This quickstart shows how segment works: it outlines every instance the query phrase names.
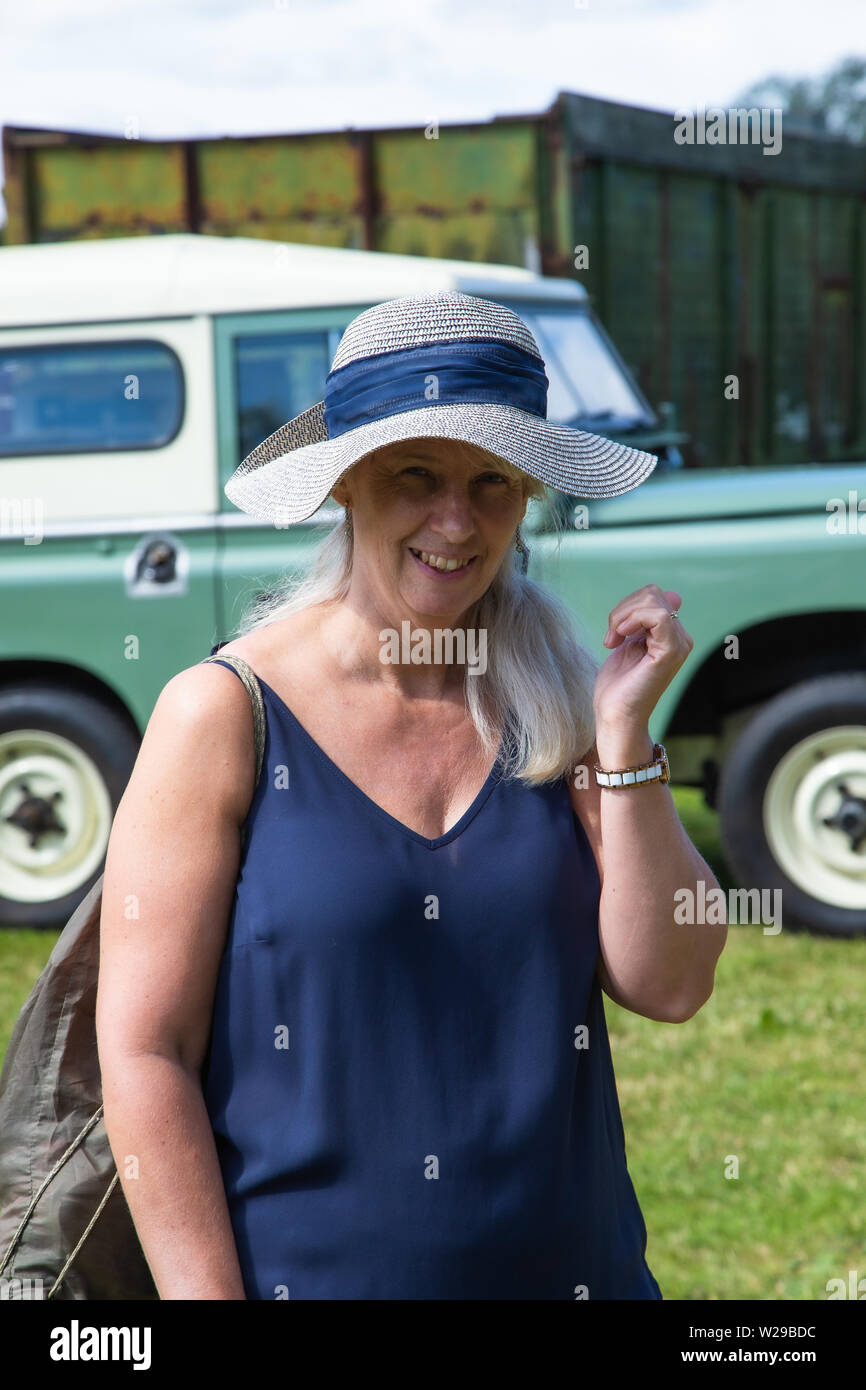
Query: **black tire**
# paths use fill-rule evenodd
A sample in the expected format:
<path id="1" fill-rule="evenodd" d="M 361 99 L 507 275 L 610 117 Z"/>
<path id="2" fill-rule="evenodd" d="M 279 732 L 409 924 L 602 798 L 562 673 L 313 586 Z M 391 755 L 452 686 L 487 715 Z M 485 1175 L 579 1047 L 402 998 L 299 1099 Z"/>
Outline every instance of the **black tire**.
<path id="1" fill-rule="evenodd" d="M 92 694 L 32 680 L 25 680 L 0 688 L 0 735 L 26 729 L 44 731 L 67 739 L 91 759 L 101 779 L 109 800 L 113 817 L 127 783 L 137 755 L 140 739 L 131 722 L 115 709 Z M 19 926 L 53 928 L 62 926 L 103 871 L 107 833 L 99 863 L 80 883 L 60 897 L 26 901 L 0 895 L 0 927 Z"/>
<path id="2" fill-rule="evenodd" d="M 851 937 L 866 934 L 866 909 L 849 909 L 810 893 L 792 881 L 775 857 L 765 831 L 763 812 L 764 797 L 771 776 L 785 754 L 806 737 L 842 725 L 866 726 L 866 674 L 852 673 L 817 678 L 802 682 L 768 701 L 745 727 L 723 767 L 720 780 L 719 807 L 723 848 L 733 875 L 742 886 L 782 890 L 782 926 L 837 937 Z M 862 849 L 866 874 L 866 841 Z"/>

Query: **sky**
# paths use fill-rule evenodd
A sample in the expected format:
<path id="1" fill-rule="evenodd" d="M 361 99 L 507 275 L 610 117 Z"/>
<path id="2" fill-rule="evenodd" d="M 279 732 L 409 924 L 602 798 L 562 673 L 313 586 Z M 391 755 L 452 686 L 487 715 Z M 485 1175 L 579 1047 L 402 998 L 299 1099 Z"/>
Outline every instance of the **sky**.
<path id="1" fill-rule="evenodd" d="M 496 115 L 542 112 L 562 89 L 664 111 L 728 105 L 747 85 L 773 73 L 818 77 L 846 56 L 866 52 L 866 0 L 549 0 L 0 0 L 0 124 L 118 134 L 134 129 L 140 138 L 220 136 L 486 120 Z"/>

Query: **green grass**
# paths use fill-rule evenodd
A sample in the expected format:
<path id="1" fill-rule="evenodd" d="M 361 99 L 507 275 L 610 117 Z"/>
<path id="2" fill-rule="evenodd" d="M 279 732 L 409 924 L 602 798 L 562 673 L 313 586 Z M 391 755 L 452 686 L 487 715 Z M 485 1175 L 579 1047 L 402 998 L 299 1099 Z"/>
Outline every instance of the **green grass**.
<path id="1" fill-rule="evenodd" d="M 694 1018 L 681 1026 L 654 1023 L 605 1000 L 630 1170 L 648 1229 L 647 1259 L 666 1299 L 826 1300 L 826 1281 L 854 1270 L 866 1277 L 866 1206 L 862 1199 L 866 1152 L 863 1093 L 862 978 L 866 963 L 866 939 L 838 940 L 785 931 L 765 936 L 759 926 L 732 926 L 717 968 L 715 994 Z M 723 868 L 715 815 L 704 806 L 700 793 L 679 789 L 675 794 L 679 813 L 693 841 L 715 871 L 723 889 L 733 885 Z M 739 1177 L 725 1177 L 728 1155 L 739 1159 Z"/>
<path id="2" fill-rule="evenodd" d="M 22 928 L 0 930 L 0 1058 L 4 1055 L 15 1019 L 34 983 L 41 972 L 59 935 L 57 931 L 23 929 Z"/>
<path id="3" fill-rule="evenodd" d="M 866 1277 L 866 1204 L 862 1199 L 866 1154 L 863 1093 L 862 980 L 866 964 L 866 938 L 847 941 L 788 932 L 765 936 L 759 926 L 733 926 L 717 969 L 715 994 L 695 1018 L 682 1025 L 663 1025 L 636 1016 L 605 1000 L 631 1174 L 648 1229 L 647 1259 L 666 1299 L 823 1300 L 829 1278 Z M 0 931 L 0 1053 L 5 1048 L 15 1016 L 48 957 L 57 932 Z M 723 872 L 716 816 L 704 806 L 699 792 L 678 789 L 674 794 L 686 829 L 726 889 L 732 883 Z M 739 1178 L 725 1178 L 729 1155 L 739 1159 Z"/>

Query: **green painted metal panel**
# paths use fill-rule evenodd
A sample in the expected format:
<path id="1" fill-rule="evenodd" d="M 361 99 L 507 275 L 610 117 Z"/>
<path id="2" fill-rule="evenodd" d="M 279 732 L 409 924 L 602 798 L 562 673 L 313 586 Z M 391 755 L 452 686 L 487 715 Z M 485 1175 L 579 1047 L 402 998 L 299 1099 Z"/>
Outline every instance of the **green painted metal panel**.
<path id="1" fill-rule="evenodd" d="M 766 360 L 766 326 L 763 291 L 767 248 L 763 233 L 767 205 L 736 185 L 730 184 L 728 197 L 733 203 L 732 245 L 730 252 L 729 280 L 733 277 L 734 291 L 729 298 L 730 316 L 725 333 L 726 342 L 735 341 L 735 351 L 731 355 L 739 387 L 739 402 L 726 402 L 733 407 L 725 413 L 726 431 L 718 456 L 731 464 L 750 466 L 763 454 L 764 422 L 764 364 Z"/>
<path id="2" fill-rule="evenodd" d="M 175 143 L 158 144 L 130 141 L 111 144 L 50 146 L 39 151 L 35 167 L 35 235 L 30 239 L 49 242 L 84 237 L 91 238 L 186 230 L 186 188 L 182 145 Z"/>
<path id="3" fill-rule="evenodd" d="M 818 257 L 820 273 L 817 308 L 821 329 L 821 349 L 817 366 L 819 409 L 817 425 L 822 451 L 826 457 L 850 456 L 860 447 L 866 446 L 866 437 L 858 431 L 854 408 L 858 385 L 855 375 L 855 359 L 853 351 L 855 277 L 852 264 L 856 255 L 857 224 L 863 209 L 862 200 L 846 197 L 833 198 L 823 194 L 817 198 L 818 224 Z"/>
<path id="4" fill-rule="evenodd" d="M 427 214 L 406 214 L 390 218 L 382 218 L 378 225 L 377 250 L 394 253 L 522 265 L 534 256 L 537 243 L 537 222 L 535 216 L 522 210 L 504 210 L 498 213 L 476 213 L 432 218 Z"/>
<path id="5" fill-rule="evenodd" d="M 588 530 L 603 527 L 636 527 L 669 522 L 759 516 L 772 518 L 806 512 L 828 516 L 827 503 L 832 497 L 847 500 L 851 488 L 866 498 L 866 465 L 827 465 L 823 467 L 801 464 L 783 470 L 736 467 L 715 470 L 655 472 L 638 488 L 622 496 L 585 502 Z M 570 519 L 577 504 L 571 499 L 562 504 Z"/>
<path id="6" fill-rule="evenodd" d="M 714 430 L 715 446 L 719 457 L 731 464 L 750 465 L 750 452 L 740 448 L 740 440 L 748 436 L 753 427 L 750 421 L 752 383 L 749 379 L 749 367 L 741 350 L 742 310 L 740 253 L 738 240 L 740 194 L 732 181 L 723 181 L 718 190 L 718 321 L 715 347 L 718 353 L 719 375 L 713 400 L 717 411 Z M 734 409 L 724 387 L 733 375 L 738 380 L 739 397 Z"/>
<path id="7" fill-rule="evenodd" d="M 424 129 L 378 133 L 374 141 L 377 180 L 381 188 L 381 211 L 387 216 L 425 209 L 431 214 L 452 215 L 468 209 L 479 212 L 520 207 L 537 217 L 537 139 L 535 121 L 460 127 L 441 126 L 437 138 L 427 138 Z"/>
<path id="8" fill-rule="evenodd" d="M 693 462 L 712 467 L 730 461 L 716 456 L 715 443 L 724 432 L 723 414 L 730 411 L 731 403 L 724 398 L 724 377 L 735 365 L 725 361 L 726 322 L 730 314 L 723 288 L 724 261 L 722 187 L 718 182 L 702 176 L 690 177 L 672 174 L 670 178 L 669 255 L 668 283 L 669 315 L 668 343 L 670 370 L 667 392 L 678 404 L 678 421 L 693 441 Z"/>
<path id="9" fill-rule="evenodd" d="M 772 413 L 771 435 L 767 442 L 768 457 L 779 463 L 800 462 L 803 457 L 801 441 L 809 438 L 810 395 L 814 385 L 812 370 L 818 364 L 810 361 L 810 338 L 812 311 L 811 263 L 813 252 L 813 233 L 812 210 L 809 200 L 796 190 L 775 189 L 768 193 L 771 211 L 772 245 L 767 282 L 770 323 L 770 349 L 767 365 L 767 401 Z"/>
<path id="10" fill-rule="evenodd" d="M 709 143 L 696 134 L 693 143 L 677 143 L 673 134 L 680 123 L 673 111 L 652 110 L 562 91 L 552 106 L 574 146 L 593 159 L 634 162 L 656 169 L 667 168 L 681 174 L 740 180 L 754 186 L 795 186 L 862 193 L 864 176 L 862 148 L 852 142 L 783 131 L 782 144 L 777 154 L 765 155 L 759 140 L 739 142 L 725 138 L 721 143 Z"/>
<path id="11" fill-rule="evenodd" d="M 851 457 L 866 457 L 866 198 L 860 198 L 855 204 L 852 232 L 851 265 L 852 298 L 851 309 L 851 378 L 853 385 L 853 398 L 851 410 L 853 434 Z"/>
<path id="12" fill-rule="evenodd" d="M 245 613 L 259 597 L 275 592 L 285 581 L 299 577 L 309 570 L 315 550 L 330 526 L 311 521 L 282 529 L 267 525 L 257 527 L 227 528 L 220 534 L 218 573 L 218 618 L 221 640 L 227 640 L 234 636 Z"/>
<path id="13" fill-rule="evenodd" d="M 574 205 L 575 241 L 588 247 L 589 270 L 577 274 L 595 300 L 601 318 L 650 401 L 674 400 L 680 425 L 693 440 L 688 462 L 715 466 L 739 462 L 735 407 L 724 395 L 725 377 L 740 372 L 737 349 L 739 310 L 736 241 L 736 205 L 731 202 L 727 186 L 711 179 L 612 161 L 579 167 L 575 180 Z"/>
<path id="14" fill-rule="evenodd" d="M 44 538 L 39 545 L 27 547 L 23 561 L 21 544 L 9 539 L 0 544 L 0 585 L 5 596 L 3 623 L 0 627 L 0 662 L 24 660 L 49 662 L 93 675 L 122 700 L 142 732 L 161 688 L 177 671 L 205 657 L 217 638 L 217 574 L 215 529 L 173 531 L 190 557 L 186 593 L 134 598 L 126 594 L 124 563 L 148 529 L 143 526 L 140 533 L 64 538 Z M 130 637 L 137 638 L 138 656 L 129 659 Z"/>
<path id="15" fill-rule="evenodd" d="M 359 215 L 360 168 L 357 141 L 342 132 L 331 135 L 235 140 L 197 141 L 196 156 L 200 229 L 210 234 L 256 236 L 329 245 L 356 247 L 362 246 L 362 220 Z"/>
<path id="16" fill-rule="evenodd" d="M 376 250 L 524 265 L 537 251 L 540 235 L 537 128 L 533 121 L 474 127 L 440 127 L 437 138 L 423 129 L 380 133 L 374 137 L 373 153 L 376 193 L 375 240 Z"/>
<path id="17" fill-rule="evenodd" d="M 600 317 L 647 398 L 653 403 L 661 399 L 666 387 L 660 371 L 665 359 L 662 349 L 663 325 L 656 273 L 662 250 L 656 174 L 638 167 L 625 171 L 608 165 L 577 165 L 572 191 L 573 244 L 585 249 L 588 265 L 574 274 L 588 291 Z M 642 306 L 639 319 L 635 314 L 635 304 Z"/>
<path id="18" fill-rule="evenodd" d="M 768 619 L 836 609 L 862 613 L 866 578 L 866 551 L 862 536 L 829 534 L 823 505 L 809 512 L 770 519 L 762 516 L 691 520 L 687 524 L 665 521 L 643 527 L 599 528 L 565 534 L 560 540 L 550 535 L 533 538 L 532 572 L 559 593 L 574 614 L 575 628 L 602 662 L 608 653 L 602 642 L 611 608 L 629 593 L 651 582 L 682 594 L 682 621 L 696 643 L 689 660 L 660 698 L 649 724 L 652 737 L 663 740 L 684 692 L 705 659 L 722 645 L 729 634 L 747 634 L 749 629 Z M 858 478 L 862 492 L 864 469 L 847 471 Z M 804 585 L 804 556 L 808 556 L 808 585 Z"/>
<path id="19" fill-rule="evenodd" d="M 328 212 L 340 218 L 353 210 L 357 195 L 357 153 L 352 141 L 345 134 L 214 141 L 197 141 L 199 179 L 202 186 L 201 202 L 205 217 L 229 226 L 242 206 L 246 214 L 259 219 Z"/>
<path id="20" fill-rule="evenodd" d="M 572 209 L 574 240 L 598 251 L 587 273 L 578 273 L 650 400 L 673 399 L 680 424 L 693 438 L 685 453 L 687 464 L 719 466 L 853 459 L 865 454 L 866 341 L 864 337 L 864 240 L 866 167 L 856 146 L 786 135 L 779 155 L 766 157 L 758 146 L 675 144 L 672 113 L 641 111 L 566 93 L 557 100 L 573 183 Z M 725 400 L 723 379 L 736 376 L 739 398 Z"/>

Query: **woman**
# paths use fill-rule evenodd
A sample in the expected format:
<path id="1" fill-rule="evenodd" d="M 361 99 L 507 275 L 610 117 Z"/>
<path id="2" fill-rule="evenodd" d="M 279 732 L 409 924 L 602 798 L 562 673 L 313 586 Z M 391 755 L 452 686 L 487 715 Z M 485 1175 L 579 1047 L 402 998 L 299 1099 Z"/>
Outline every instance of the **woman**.
<path id="1" fill-rule="evenodd" d="M 453 292 L 394 300 L 359 315 L 343 334 L 322 401 L 259 445 L 226 488 L 248 512 L 284 524 L 311 516 L 329 494 L 346 509 L 305 582 L 260 612 L 225 650 L 245 660 L 261 681 L 267 720 L 264 773 L 254 790 L 252 722 L 246 693 L 231 668 L 208 663 L 179 673 L 161 692 L 112 831 L 105 878 L 97 1025 L 108 1135 L 139 1236 L 162 1299 L 660 1299 L 645 1259 L 646 1230 L 629 1175 L 600 992 L 653 1020 L 684 1022 L 708 999 L 727 928 L 685 929 L 674 922 L 674 892 L 714 877 L 680 825 L 647 720 L 693 645 L 676 616 L 681 596 L 649 583 L 613 607 L 602 670 L 574 640 L 564 606 L 521 572 L 520 518 L 547 482 L 579 496 L 615 495 L 639 484 L 657 462 L 652 456 L 547 422 L 544 362 L 525 323 L 504 307 Z M 640 766 L 640 776 L 615 785 L 604 774 Z"/>

